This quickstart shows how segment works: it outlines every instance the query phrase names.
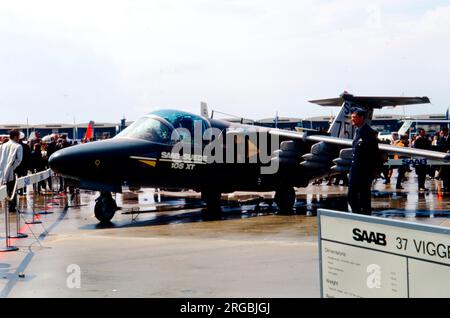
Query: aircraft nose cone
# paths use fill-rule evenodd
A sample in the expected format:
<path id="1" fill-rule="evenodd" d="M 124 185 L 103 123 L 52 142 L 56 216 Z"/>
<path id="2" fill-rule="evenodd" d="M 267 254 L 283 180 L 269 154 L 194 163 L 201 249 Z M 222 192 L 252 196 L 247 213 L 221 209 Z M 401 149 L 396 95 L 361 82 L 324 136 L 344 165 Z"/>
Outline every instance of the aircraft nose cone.
<path id="1" fill-rule="evenodd" d="M 60 154 L 62 153 L 60 152 L 55 152 L 55 153 L 51 155 L 48 162 L 51 169 L 56 172 L 60 174 L 65 164 L 64 156 Z"/>
<path id="2" fill-rule="evenodd" d="M 134 154 L 139 155 L 143 153 L 147 153 L 149 144 L 145 141 L 135 140 L 135 141 L 115 139 L 100 141 L 79 145 L 73 146 L 59 150 L 52 154 L 49 159 L 49 165 L 52 170 L 64 177 L 76 180 L 89 179 L 109 179 L 115 177 L 121 173 L 126 173 L 127 169 L 128 157 Z"/>
<path id="3" fill-rule="evenodd" d="M 74 177 L 79 176 L 79 166 L 86 166 L 85 161 L 85 155 L 78 150 L 81 149 L 77 146 L 74 146 L 66 148 L 57 151 L 52 154 L 49 159 L 49 167 L 55 172 L 63 176 L 68 177 Z"/>

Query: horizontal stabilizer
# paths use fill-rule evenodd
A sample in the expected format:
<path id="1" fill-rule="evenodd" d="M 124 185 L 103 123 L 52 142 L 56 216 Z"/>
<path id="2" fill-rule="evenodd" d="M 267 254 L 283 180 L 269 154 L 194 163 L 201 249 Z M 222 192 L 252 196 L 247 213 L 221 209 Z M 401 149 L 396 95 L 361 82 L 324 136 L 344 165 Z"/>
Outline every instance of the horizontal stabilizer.
<path id="1" fill-rule="evenodd" d="M 323 106 L 341 106 L 346 101 L 355 103 L 361 106 L 369 108 L 380 108 L 389 106 L 393 107 L 398 106 L 430 103 L 429 97 L 387 97 L 365 96 L 355 96 L 351 94 L 345 93 L 336 98 L 313 100 L 309 101 L 309 102 Z"/>

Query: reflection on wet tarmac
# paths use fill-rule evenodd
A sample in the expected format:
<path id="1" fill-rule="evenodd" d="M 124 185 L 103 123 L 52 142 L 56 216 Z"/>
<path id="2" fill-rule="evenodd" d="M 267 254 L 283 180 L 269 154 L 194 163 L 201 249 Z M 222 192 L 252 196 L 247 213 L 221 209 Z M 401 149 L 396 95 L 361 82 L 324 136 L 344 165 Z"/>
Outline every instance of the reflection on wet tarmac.
<path id="1" fill-rule="evenodd" d="M 217 221 L 243 219 L 267 215 L 272 215 L 276 213 L 275 207 L 262 204 L 257 207 L 253 205 L 239 205 L 237 202 L 229 205 L 224 204 L 221 211 L 213 212 L 207 212 L 201 200 L 192 200 L 179 199 L 177 200 L 168 200 L 163 203 L 156 203 L 151 207 L 140 207 L 144 210 L 131 210 L 124 205 L 123 210 L 121 214 L 126 215 L 131 215 L 134 221 L 130 223 L 128 219 L 120 218 L 120 221 L 116 218 L 108 224 L 97 224 L 93 227 L 89 225 L 84 226 L 84 229 L 93 228 L 117 228 L 143 226 L 168 225 L 169 224 L 173 225 L 187 223 Z"/>
<path id="2" fill-rule="evenodd" d="M 220 212 L 207 212 L 200 198 L 200 194 L 192 191 L 182 192 L 174 192 L 156 191 L 152 189 L 146 189 L 137 193 L 127 193 L 117 196 L 118 205 L 123 208 L 117 212 L 121 217 L 116 216 L 110 224 L 100 224 L 84 225 L 85 229 L 166 225 L 188 223 L 244 219 L 277 214 L 276 206 L 273 202 L 273 193 L 260 193 L 238 192 L 222 196 L 222 208 Z M 428 180 L 430 191 L 423 193 L 417 192 L 414 175 L 408 182 L 404 184 L 405 190 L 399 191 L 395 190 L 395 186 L 384 185 L 381 180 L 375 183 L 372 193 L 372 199 L 373 215 L 381 217 L 404 218 L 410 221 L 415 219 L 434 218 L 448 218 L 450 214 L 448 207 L 450 203 L 450 193 L 442 193 L 438 180 Z M 303 216 L 316 216 L 319 208 L 343 211 L 349 211 L 346 198 L 347 188 L 342 186 L 311 185 L 307 188 L 297 189 L 297 200 L 293 214 Z"/>
<path id="3" fill-rule="evenodd" d="M 67 273 L 61 264 L 76 264 L 89 269 L 83 279 L 83 295 L 101 296 L 118 294 L 109 290 L 119 290 L 122 296 L 184 296 L 183 290 L 194 289 L 198 296 L 229 296 L 248 287 L 247 296 L 278 296 L 319 295 L 318 281 L 317 220 L 316 215 L 319 208 L 347 211 L 346 187 L 322 184 L 298 189 L 294 215 L 278 215 L 273 200 L 273 193 L 235 193 L 222 195 L 222 212 L 207 213 L 199 194 L 191 191 L 168 193 L 147 188 L 136 194 L 131 193 L 117 194 L 117 200 L 122 209 L 118 211 L 110 224 L 100 225 L 94 216 L 93 209 L 97 192 L 83 191 L 76 197 L 54 195 L 34 197 L 30 190 L 26 198 L 20 198 L 19 205 L 23 221 L 32 219 L 34 211 L 46 211 L 54 214 L 35 215 L 43 223 L 23 227 L 30 237 L 11 242 L 25 252 L 5 255 L 0 268 L 5 277 L 0 295 L 13 297 L 42 295 L 55 296 L 67 295 L 78 296 L 79 290 L 60 288 L 58 284 L 66 281 Z M 391 186 L 376 182 L 373 193 L 373 215 L 409 221 L 450 227 L 449 211 L 450 195 L 443 192 L 433 179 L 426 182 L 430 192 L 419 193 L 412 177 L 404 186 L 405 190 L 397 191 Z M 17 280 L 17 274 L 27 271 L 26 280 Z M 15 224 L 16 217 L 13 213 L 10 221 Z M 168 281 L 174 288 L 167 291 Z M 274 277 L 273 281 L 266 281 L 267 277 Z M 185 282 L 184 277 L 194 277 Z M 217 286 L 224 289 L 218 293 Z M 231 272 L 229 268 L 240 268 Z M 222 277 L 218 284 L 217 275 Z M 0 214 L 0 223 L 4 223 Z"/>

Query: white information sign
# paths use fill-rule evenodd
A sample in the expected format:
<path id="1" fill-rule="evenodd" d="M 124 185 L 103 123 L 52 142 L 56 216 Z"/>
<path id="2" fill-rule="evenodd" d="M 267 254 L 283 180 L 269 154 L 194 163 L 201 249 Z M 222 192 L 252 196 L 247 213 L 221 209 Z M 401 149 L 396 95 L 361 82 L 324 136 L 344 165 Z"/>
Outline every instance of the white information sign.
<path id="1" fill-rule="evenodd" d="M 319 245 L 321 280 L 321 293 L 322 297 L 425 297 L 450 297 L 450 228 L 440 227 L 341 212 L 319 209 L 318 213 L 319 227 Z"/>

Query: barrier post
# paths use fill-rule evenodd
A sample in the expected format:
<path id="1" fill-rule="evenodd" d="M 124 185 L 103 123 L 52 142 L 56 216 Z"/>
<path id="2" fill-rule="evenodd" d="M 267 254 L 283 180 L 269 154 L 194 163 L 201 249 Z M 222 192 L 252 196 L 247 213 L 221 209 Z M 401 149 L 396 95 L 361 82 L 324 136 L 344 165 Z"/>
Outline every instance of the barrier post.
<path id="1" fill-rule="evenodd" d="M 9 238 L 24 238 L 28 237 L 28 235 L 20 232 L 20 215 L 19 208 L 16 208 L 16 234 L 12 235 L 9 235 Z"/>
<path id="2" fill-rule="evenodd" d="M 32 221 L 25 221 L 25 224 L 40 224 L 43 222 L 39 220 L 36 220 L 35 216 L 36 216 L 35 204 L 36 200 L 36 193 L 39 192 L 40 185 L 41 181 L 42 183 L 41 178 L 39 178 L 36 183 L 36 179 L 33 185 L 33 196 L 32 215 Z M 35 174 L 37 174 L 38 173 L 35 168 L 34 173 Z"/>
<path id="3" fill-rule="evenodd" d="M 21 219 L 20 210 L 20 201 L 19 201 L 16 206 L 16 234 L 11 234 L 10 233 L 9 238 L 24 238 L 28 237 L 28 235 L 20 232 L 20 217 Z M 26 192 L 27 183 L 28 185 L 29 181 L 28 177 L 22 178 L 19 179 L 16 174 L 16 184 L 14 190 L 15 192 L 12 193 L 12 197 L 11 200 L 15 200 L 15 197 L 18 197 L 18 193 L 22 190 L 22 193 L 24 188 Z M 21 190 L 17 190 L 17 186 L 19 186 Z M 23 183 L 23 188 L 22 185 L 22 181 Z"/>
<path id="4" fill-rule="evenodd" d="M 4 247 L 0 247 L 0 252 L 6 252 L 15 251 L 19 250 L 19 248 L 14 246 L 11 246 L 10 243 L 9 231 L 10 229 L 9 219 L 8 202 L 6 198 L 3 202 L 4 202 L 5 223 L 5 233 L 6 231 L 5 238 L 5 245 Z"/>
<path id="5" fill-rule="evenodd" d="M 47 199 L 46 201 L 47 197 L 45 193 L 44 196 L 44 207 L 43 211 L 36 212 L 38 213 L 36 214 L 43 215 L 51 214 L 54 212 L 48 211 L 47 210 Z"/>
<path id="6" fill-rule="evenodd" d="M 32 211 L 32 221 L 26 221 L 25 224 L 40 224 L 43 222 L 35 219 L 36 212 L 35 208 L 36 196 L 36 191 L 34 191 L 33 194 L 33 202 Z M 40 184 L 37 184 L 37 188 L 39 185 Z"/>

